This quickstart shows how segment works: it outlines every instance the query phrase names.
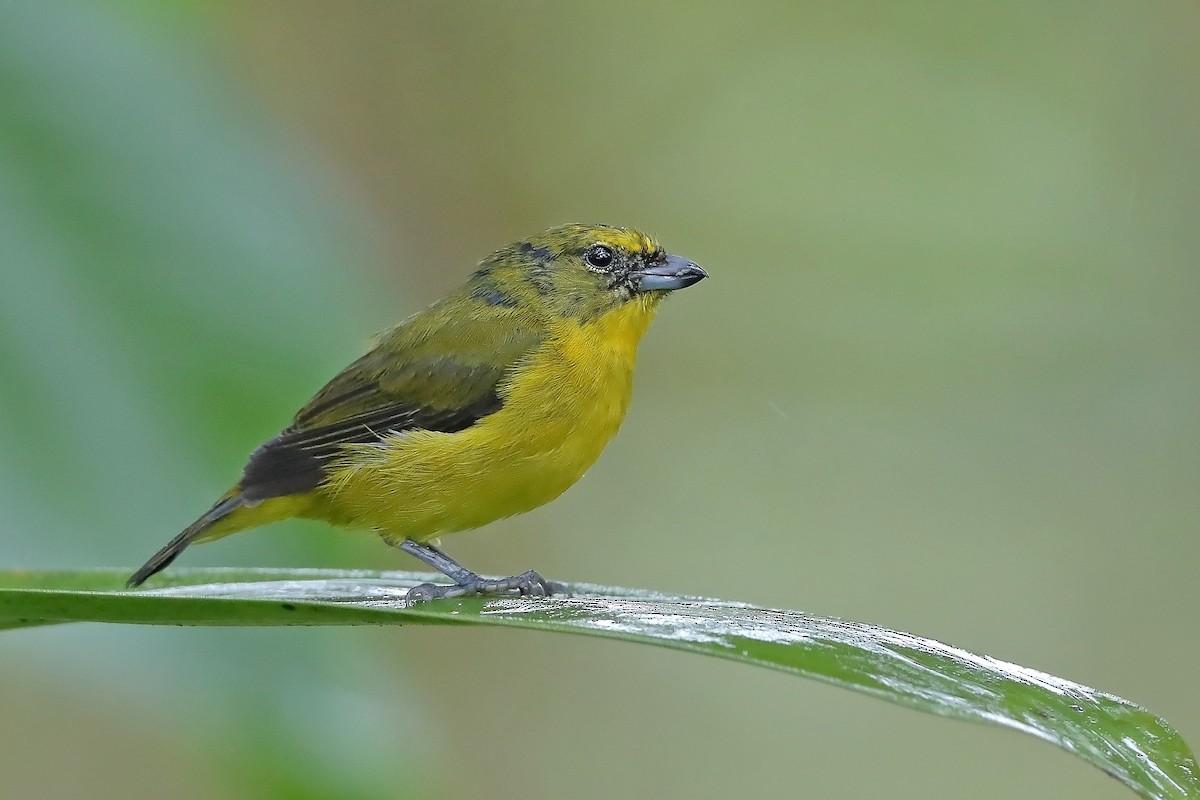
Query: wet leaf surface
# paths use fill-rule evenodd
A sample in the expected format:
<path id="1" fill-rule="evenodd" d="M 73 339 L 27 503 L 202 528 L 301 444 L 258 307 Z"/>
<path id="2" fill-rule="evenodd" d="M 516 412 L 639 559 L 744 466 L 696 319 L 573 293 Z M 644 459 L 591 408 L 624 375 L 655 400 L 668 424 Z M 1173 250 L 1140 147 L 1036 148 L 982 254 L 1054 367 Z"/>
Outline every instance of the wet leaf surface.
<path id="1" fill-rule="evenodd" d="M 929 713 L 1016 729 L 1053 743 L 1102 769 L 1148 799 L 1200 797 L 1195 757 L 1177 733 L 1162 719 L 1121 698 L 1029 668 L 959 649 L 927 638 L 862 623 L 731 602 L 581 584 L 570 585 L 574 596 L 563 598 L 467 598 L 406 607 L 404 598 L 409 587 L 434 578 L 428 574 L 298 570 L 177 570 L 137 591 L 123 589 L 126 572 L 0 572 L 0 629 L 84 621 L 143 624 L 268 626 L 287 625 L 477 624 L 547 630 L 634 641 L 740 661 L 822 680 Z"/>

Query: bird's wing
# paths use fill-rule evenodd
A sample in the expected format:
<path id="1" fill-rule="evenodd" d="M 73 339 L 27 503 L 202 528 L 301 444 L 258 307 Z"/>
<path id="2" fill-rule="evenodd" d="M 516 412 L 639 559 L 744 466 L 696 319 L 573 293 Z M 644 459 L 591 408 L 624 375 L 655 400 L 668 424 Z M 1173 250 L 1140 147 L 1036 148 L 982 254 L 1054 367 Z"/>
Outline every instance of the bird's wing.
<path id="1" fill-rule="evenodd" d="M 378 441 L 390 433 L 416 429 L 446 432 L 461 431 L 503 406 L 498 386 L 510 368 L 540 344 L 542 337 L 536 325 L 487 309 L 463 316 L 448 308 L 443 315 L 436 306 L 382 335 L 376 347 L 337 375 L 298 412 L 291 425 L 252 453 L 239 484 L 241 498 L 252 503 L 275 497 L 303 493 L 319 486 L 331 462 L 342 454 L 344 444 Z"/>

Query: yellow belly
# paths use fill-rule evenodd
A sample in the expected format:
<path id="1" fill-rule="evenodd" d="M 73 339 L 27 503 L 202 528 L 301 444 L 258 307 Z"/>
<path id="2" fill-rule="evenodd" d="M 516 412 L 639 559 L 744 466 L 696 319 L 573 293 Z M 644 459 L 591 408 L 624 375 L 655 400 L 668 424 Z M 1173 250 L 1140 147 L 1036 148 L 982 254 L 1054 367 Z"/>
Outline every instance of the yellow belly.
<path id="1" fill-rule="evenodd" d="M 446 433 L 419 430 L 394 434 L 380 443 L 348 446 L 346 465 L 332 472 L 304 514 L 342 525 L 373 528 L 388 540 L 413 539 L 424 542 L 443 533 L 478 527 L 501 518 L 528 511 L 559 496 L 585 473 L 620 427 L 630 399 L 637 344 L 651 314 L 645 318 L 611 314 L 583 326 L 563 323 L 501 388 L 502 409 L 463 431 Z"/>

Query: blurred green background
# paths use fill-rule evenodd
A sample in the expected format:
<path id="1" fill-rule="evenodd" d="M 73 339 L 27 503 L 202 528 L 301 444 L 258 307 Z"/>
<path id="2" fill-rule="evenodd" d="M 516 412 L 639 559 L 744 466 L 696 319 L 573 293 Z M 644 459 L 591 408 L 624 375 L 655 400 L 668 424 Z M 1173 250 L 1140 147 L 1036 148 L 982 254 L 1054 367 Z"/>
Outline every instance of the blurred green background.
<path id="1" fill-rule="evenodd" d="M 380 329 L 448 291 L 492 248 L 555 223 L 590 220 L 643 227 L 708 268 L 713 278 L 669 303 L 643 347 L 635 401 L 623 432 L 582 482 L 550 507 L 446 542 L 469 566 L 504 575 L 534 566 L 553 577 L 709 595 L 844 616 L 910 630 L 1095 685 L 1151 707 L 1200 744 L 1196 673 L 1200 504 L 1200 9 L 1193 2 L 817 3 L 696 4 L 3 2 L 0 20 L 0 567 L 84 567 L 139 564 L 232 481 L 247 454 Z M 1083 763 L 1026 737 L 939 720 L 788 676 L 654 649 L 503 629 L 194 630 L 70 626 L 0 636 L 0 796 L 35 798 L 417 798 L 432 794 L 558 797 L 1128 797 L 1126 790 Z M 297 522 L 188 551 L 184 565 L 417 567 L 375 540 Z"/>

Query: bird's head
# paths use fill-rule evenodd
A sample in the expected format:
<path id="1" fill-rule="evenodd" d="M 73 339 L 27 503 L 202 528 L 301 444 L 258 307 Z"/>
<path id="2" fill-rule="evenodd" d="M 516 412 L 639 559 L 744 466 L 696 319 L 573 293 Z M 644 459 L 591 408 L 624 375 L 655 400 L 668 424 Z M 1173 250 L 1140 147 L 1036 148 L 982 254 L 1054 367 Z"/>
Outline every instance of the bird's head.
<path id="1" fill-rule="evenodd" d="M 643 311 L 652 312 L 666 295 L 702 280 L 708 275 L 701 267 L 685 258 L 667 253 L 653 238 L 631 229 L 598 225 L 571 224 L 553 228 L 530 238 L 498 250 L 483 262 L 473 277 L 476 297 L 494 305 L 532 302 L 553 313 L 586 321 L 632 303 Z"/>

